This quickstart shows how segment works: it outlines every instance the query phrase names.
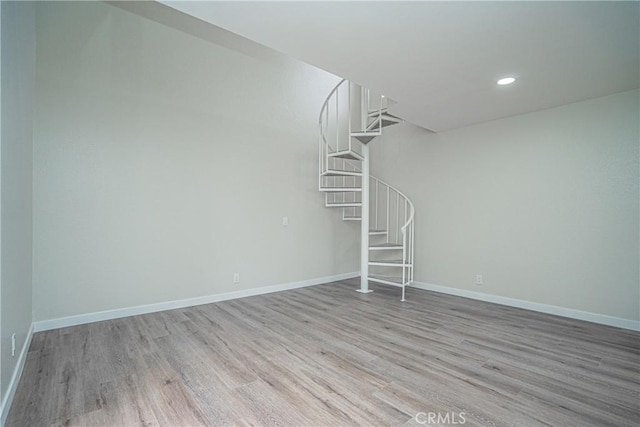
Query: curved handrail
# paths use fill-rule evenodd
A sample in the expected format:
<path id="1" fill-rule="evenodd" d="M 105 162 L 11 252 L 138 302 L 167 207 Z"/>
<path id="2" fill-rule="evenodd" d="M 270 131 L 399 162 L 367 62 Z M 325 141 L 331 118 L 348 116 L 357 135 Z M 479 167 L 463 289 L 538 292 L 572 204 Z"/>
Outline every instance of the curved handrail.
<path id="1" fill-rule="evenodd" d="M 319 123 L 321 127 L 322 125 L 322 118 L 325 111 L 328 107 L 329 102 L 334 93 L 336 93 L 340 86 L 346 81 L 348 81 L 346 79 L 342 79 L 332 90 L 326 98 L 321 108 L 319 116 Z"/>
<path id="2" fill-rule="evenodd" d="M 327 96 L 322 105 L 318 119 L 319 133 L 319 185 L 321 189 L 323 185 L 323 176 L 325 171 L 336 167 L 340 169 L 344 168 L 350 171 L 357 172 L 361 171 L 358 164 L 348 159 L 344 159 L 330 158 L 330 154 L 343 150 L 357 152 L 356 147 L 352 146 L 353 142 L 349 136 L 351 133 L 351 82 L 346 79 L 341 79 L 333 88 Z M 346 99 L 347 105 L 340 105 L 338 102 L 339 98 Z M 341 147 L 341 138 L 345 143 L 346 147 Z M 349 114 L 342 114 L 346 112 Z"/>
<path id="3" fill-rule="evenodd" d="M 414 219 L 415 208 L 413 204 L 409 198 L 403 193 L 395 187 L 380 179 L 373 176 L 369 177 L 379 183 L 388 187 L 397 193 L 405 199 L 408 203 L 410 207 L 410 213 L 409 217 L 401 228 L 401 232 L 405 233 L 406 229 Z"/>

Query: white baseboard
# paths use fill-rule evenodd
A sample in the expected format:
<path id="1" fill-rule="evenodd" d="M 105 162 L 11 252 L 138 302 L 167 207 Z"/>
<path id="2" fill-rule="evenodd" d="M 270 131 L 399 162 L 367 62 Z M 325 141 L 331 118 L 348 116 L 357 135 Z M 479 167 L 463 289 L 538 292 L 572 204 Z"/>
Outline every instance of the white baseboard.
<path id="1" fill-rule="evenodd" d="M 19 355 L 17 363 L 15 367 L 6 393 L 3 397 L 0 409 L 0 426 L 4 426 L 21 376 L 24 367 L 34 331 L 34 326 L 32 322 Z"/>
<path id="2" fill-rule="evenodd" d="M 206 304 L 264 294 L 289 290 L 358 277 L 360 272 L 352 272 L 331 276 L 289 283 L 256 288 L 186 299 L 123 308 L 53 319 L 34 322 L 33 326 L 34 332 L 38 332 L 119 318 L 162 311 Z"/>
<path id="3" fill-rule="evenodd" d="M 420 282 L 414 282 L 409 286 L 416 288 L 483 301 L 545 313 L 570 318 L 622 328 L 636 331 L 640 331 L 640 321 L 637 321 L 599 314 L 539 303 L 488 294 L 466 290 L 442 286 Z"/>

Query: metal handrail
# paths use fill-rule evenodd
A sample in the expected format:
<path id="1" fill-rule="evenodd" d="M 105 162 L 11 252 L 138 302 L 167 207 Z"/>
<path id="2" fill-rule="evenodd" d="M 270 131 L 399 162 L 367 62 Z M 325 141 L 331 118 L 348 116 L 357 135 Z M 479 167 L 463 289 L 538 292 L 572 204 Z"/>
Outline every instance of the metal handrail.
<path id="1" fill-rule="evenodd" d="M 370 176 L 371 179 L 378 182 L 378 183 L 390 188 L 392 190 L 399 194 L 403 199 L 407 201 L 411 209 L 410 212 L 411 212 L 409 217 L 401 228 L 401 231 L 404 233 L 406 229 L 409 225 L 414 219 L 415 209 L 413 204 L 409 198 L 403 193 L 395 187 L 382 180 L 377 178 L 373 176 Z"/>
<path id="2" fill-rule="evenodd" d="M 320 111 L 319 120 L 320 127 L 322 124 L 322 119 L 324 111 L 328 108 L 328 104 L 333 95 L 345 81 L 348 81 L 346 79 L 342 79 L 332 90 L 327 97 L 324 102 Z"/>
<path id="3" fill-rule="evenodd" d="M 370 90 L 354 84 L 346 79 L 342 79 L 330 92 L 325 99 L 322 105 L 318 119 L 318 123 L 320 130 L 320 142 L 325 144 L 325 154 L 341 151 L 340 144 L 341 125 L 348 127 L 347 143 L 348 151 L 359 153 L 356 149 L 359 145 L 353 146 L 351 138 L 354 115 L 352 112 L 352 89 L 356 88 L 360 90 L 359 95 L 363 102 L 360 108 L 361 109 L 357 132 L 359 136 L 377 136 L 381 135 L 381 124 L 373 131 L 367 128 L 368 123 L 368 119 L 373 117 L 381 123 L 382 112 L 386 107 L 386 98 L 381 95 L 377 95 L 375 99 L 379 99 L 379 105 L 374 106 L 374 111 L 378 111 L 376 116 L 370 116 L 372 95 Z M 349 113 L 347 117 L 341 117 L 339 112 L 340 106 L 340 88 L 345 82 L 348 84 L 346 96 Z M 333 123 L 333 118 L 329 116 L 329 111 L 335 99 L 335 125 L 336 129 L 335 142 L 335 148 L 327 139 L 327 133 L 330 123 Z"/>

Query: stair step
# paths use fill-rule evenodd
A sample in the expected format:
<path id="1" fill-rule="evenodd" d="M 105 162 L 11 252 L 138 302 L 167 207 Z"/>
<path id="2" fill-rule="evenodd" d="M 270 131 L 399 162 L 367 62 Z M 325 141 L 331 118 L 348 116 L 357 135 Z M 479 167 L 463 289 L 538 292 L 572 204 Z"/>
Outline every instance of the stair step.
<path id="1" fill-rule="evenodd" d="M 383 244 L 370 245 L 369 248 L 371 250 L 402 250 L 403 248 L 404 247 L 400 244 L 394 243 L 381 243 Z"/>
<path id="2" fill-rule="evenodd" d="M 370 110 L 368 111 L 368 115 L 369 117 L 373 117 L 377 116 L 381 114 L 384 115 L 389 113 L 387 113 L 388 109 L 387 108 L 384 108 L 380 109 L 376 109 Z"/>
<path id="3" fill-rule="evenodd" d="M 341 151 L 328 154 L 328 157 L 335 158 L 347 159 L 350 160 L 361 161 L 364 159 L 363 156 L 358 153 L 348 150 L 344 151 Z"/>
<path id="4" fill-rule="evenodd" d="M 361 221 L 361 217 L 356 215 L 345 215 L 347 216 L 343 216 L 343 220 L 348 221 Z"/>
<path id="5" fill-rule="evenodd" d="M 377 109 L 371 110 L 367 113 L 369 117 L 373 117 L 382 116 L 382 117 L 390 120 L 394 120 L 398 122 L 403 122 L 404 120 L 394 115 L 389 113 L 387 108 L 382 108 L 381 110 Z"/>
<path id="6" fill-rule="evenodd" d="M 375 138 L 380 135 L 379 132 L 372 134 L 368 132 L 357 132 L 355 133 L 351 133 L 351 137 L 355 138 L 364 144 L 368 143 Z"/>
<path id="7" fill-rule="evenodd" d="M 380 119 L 376 119 L 373 121 L 368 125 L 366 130 L 369 132 L 374 131 L 379 131 L 380 127 L 379 125 L 380 121 Z M 401 123 L 401 122 L 393 120 L 389 120 L 382 116 L 382 128 L 386 127 Z"/>
<path id="8" fill-rule="evenodd" d="M 393 286 L 400 287 L 405 287 L 402 283 L 402 278 L 400 277 L 380 275 L 371 275 L 371 273 L 368 277 L 369 281 L 381 283 Z"/>
<path id="9" fill-rule="evenodd" d="M 330 203 L 326 203 L 325 206 L 328 207 L 361 207 L 363 203 L 359 202 L 332 202 Z"/>
<path id="10" fill-rule="evenodd" d="M 387 120 L 384 116 L 382 122 L 382 127 L 386 127 L 401 123 L 401 122 L 393 120 Z"/>
<path id="11" fill-rule="evenodd" d="M 410 267 L 413 265 L 405 262 L 401 259 L 398 260 L 391 260 L 371 261 L 370 260 L 369 265 L 374 266 L 378 266 L 399 267 Z"/>
<path id="12" fill-rule="evenodd" d="M 374 130 L 372 131 L 377 131 L 379 128 L 379 123 L 380 119 L 379 116 L 375 116 L 375 118 L 372 122 L 367 125 L 366 130 L 368 132 Z"/>
<path id="13" fill-rule="evenodd" d="M 362 172 L 351 171 L 333 170 L 329 169 L 331 170 L 327 170 L 322 173 L 322 176 L 362 176 Z"/>
<path id="14" fill-rule="evenodd" d="M 344 192 L 361 192 L 363 188 L 351 187 L 321 187 L 319 190 L 323 192 L 339 192 L 337 193 Z"/>
<path id="15" fill-rule="evenodd" d="M 382 117 L 386 120 L 395 121 L 398 123 L 404 122 L 404 120 L 403 119 L 391 114 L 387 113 L 388 112 L 383 112 Z"/>
<path id="16" fill-rule="evenodd" d="M 369 233 L 369 235 L 385 235 L 389 233 L 385 230 L 370 230 Z"/>

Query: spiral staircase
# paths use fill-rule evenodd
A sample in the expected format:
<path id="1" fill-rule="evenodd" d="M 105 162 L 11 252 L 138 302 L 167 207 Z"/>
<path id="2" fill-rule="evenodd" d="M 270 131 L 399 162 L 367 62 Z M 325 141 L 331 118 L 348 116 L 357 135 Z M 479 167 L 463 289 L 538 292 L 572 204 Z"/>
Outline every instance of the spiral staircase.
<path id="1" fill-rule="evenodd" d="M 342 219 L 346 221 L 359 221 L 361 225 L 361 280 L 359 292 L 370 292 L 368 282 L 374 282 L 402 288 L 401 300 L 405 302 L 405 287 L 413 281 L 414 259 L 414 205 L 400 190 L 369 174 L 369 143 L 382 134 L 383 128 L 402 122 L 402 120 L 388 113 L 389 100 L 382 95 L 347 80 L 342 80 L 330 93 L 323 104 L 319 118 L 320 137 L 319 142 L 319 190 L 325 194 L 325 207 L 342 209 Z"/>

